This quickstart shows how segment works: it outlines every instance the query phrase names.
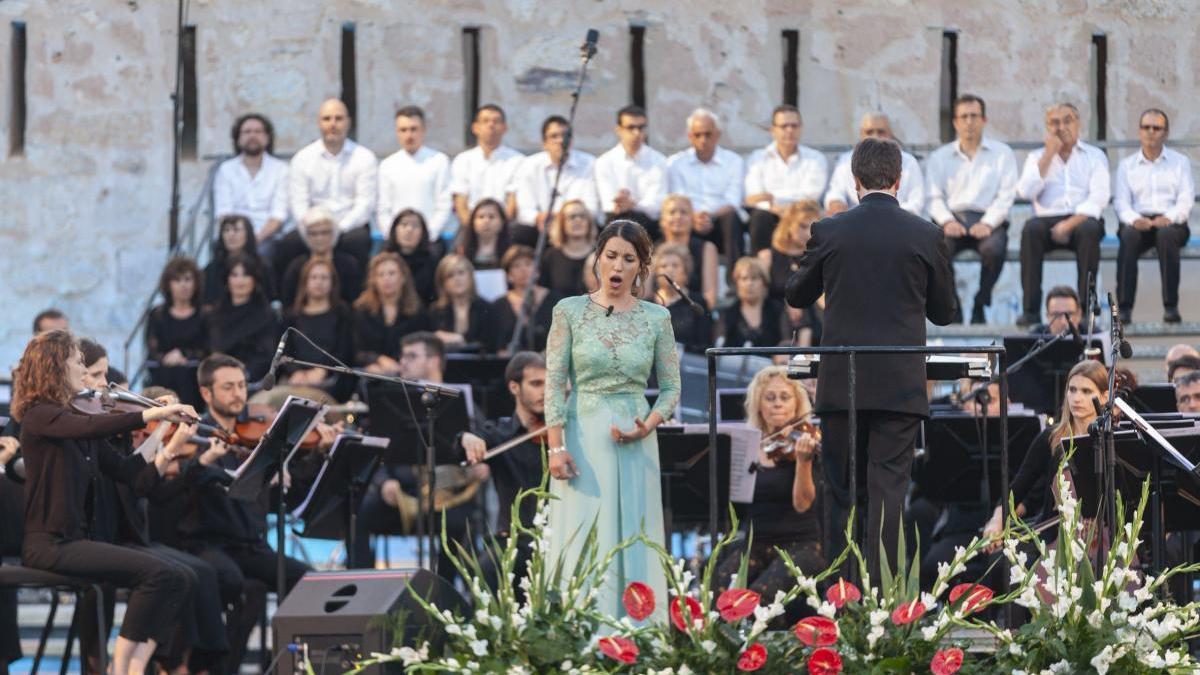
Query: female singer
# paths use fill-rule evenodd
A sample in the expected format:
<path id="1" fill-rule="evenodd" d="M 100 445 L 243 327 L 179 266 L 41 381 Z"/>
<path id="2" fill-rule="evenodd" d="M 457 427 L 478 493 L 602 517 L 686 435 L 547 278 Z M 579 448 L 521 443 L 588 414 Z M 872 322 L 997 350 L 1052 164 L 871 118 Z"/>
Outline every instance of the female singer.
<path id="1" fill-rule="evenodd" d="M 550 473 L 555 479 L 550 490 L 558 499 L 550 502 L 550 554 L 564 556 L 568 570 L 574 563 L 594 521 L 599 551 L 609 551 L 624 539 L 642 533 L 662 545 L 664 538 L 656 427 L 672 416 L 680 396 L 679 362 L 668 310 L 640 299 L 649 273 L 652 245 L 643 227 L 631 221 L 615 220 L 599 234 L 592 272 L 600 286 L 596 292 L 564 299 L 555 306 L 547 350 L 546 418 Z M 648 583 L 661 599 L 666 597 L 665 579 L 655 552 L 640 542 L 623 551 L 599 583 L 599 609 L 621 616 L 620 596 L 629 580 Z M 653 410 L 646 402 L 645 389 L 652 367 L 656 369 L 660 391 Z"/>
<path id="2" fill-rule="evenodd" d="M 572 199 L 565 202 L 554 218 L 548 236 L 550 246 L 544 250 L 540 268 L 539 281 L 541 285 L 555 291 L 563 296 L 578 295 L 586 292 L 584 281 L 586 259 L 591 252 L 597 233 L 595 220 L 582 200 Z"/>
<path id="3" fill-rule="evenodd" d="M 692 271 L 694 261 L 685 246 L 678 244 L 661 244 L 655 251 L 653 268 L 656 290 L 651 300 L 667 308 L 670 313 L 675 338 L 690 352 L 701 353 L 712 345 L 712 322 L 708 307 L 703 297 L 687 288 L 687 281 Z M 688 304 L 669 282 L 668 277 L 701 309 L 697 312 L 692 305 Z"/>
<path id="4" fill-rule="evenodd" d="M 148 316 L 145 339 L 148 361 L 155 361 L 159 364 L 150 368 L 149 373 L 153 384 L 167 387 L 182 393 L 188 403 L 195 405 L 201 401 L 195 382 L 195 365 L 208 354 L 208 334 L 206 318 L 201 308 L 203 284 L 200 270 L 192 258 L 176 257 L 169 261 L 160 275 L 159 291 L 165 301 L 153 309 Z"/>
<path id="5" fill-rule="evenodd" d="M 252 225 L 247 217 L 237 214 L 230 214 L 222 217 L 219 222 L 219 238 L 214 242 L 210 263 L 204 268 L 204 303 L 207 307 L 216 305 L 225 293 L 230 257 L 241 253 L 257 260 L 264 270 L 264 278 L 268 281 L 263 290 L 269 300 L 274 298 L 275 281 L 271 268 L 259 254 Z"/>
<path id="6" fill-rule="evenodd" d="M 506 294 L 492 302 L 490 310 L 492 323 L 490 351 L 502 355 L 506 354 L 532 279 L 534 259 L 534 249 L 523 245 L 513 245 L 505 253 L 501 265 L 506 275 L 508 286 Z M 558 294 L 539 285 L 533 289 L 532 299 L 533 307 L 528 318 L 533 325 L 533 346 L 528 345 L 527 331 L 523 328 L 517 349 L 529 349 L 539 352 L 544 351 L 547 335 L 552 318 L 553 307 L 560 298 Z"/>
<path id="7" fill-rule="evenodd" d="M 430 317 L 435 333 L 451 351 L 484 347 L 490 344 L 490 304 L 477 295 L 474 278 L 474 267 L 466 257 L 458 254 L 449 254 L 438 263 L 435 274 L 435 285 L 437 297 L 430 309 Z"/>
<path id="8" fill-rule="evenodd" d="M 766 269 L 756 257 L 742 257 L 735 264 L 732 273 L 737 300 L 722 313 L 724 345 L 731 347 L 749 345 L 757 347 L 777 346 L 787 338 L 783 330 L 784 314 L 784 305 L 779 301 L 767 297 L 768 278 Z"/>
<path id="9" fill-rule="evenodd" d="M 293 304 L 285 313 L 284 326 L 297 329 L 320 347 L 343 363 L 350 363 L 354 357 L 354 318 L 350 307 L 343 302 L 338 291 L 339 277 L 333 263 L 327 259 L 309 258 L 303 265 L 299 273 L 297 294 Z M 290 385 L 321 387 L 339 401 L 347 400 L 353 391 L 353 379 L 335 376 L 322 368 L 285 367 L 280 368 Z M 329 358 L 303 340 L 298 340 L 294 345 L 293 357 L 301 360 L 320 363 L 330 363 Z"/>
<path id="10" fill-rule="evenodd" d="M 1016 514 L 1033 525 L 1055 514 L 1055 502 L 1053 493 L 1058 465 L 1062 457 L 1061 442 L 1064 438 L 1086 435 L 1088 425 L 1098 417 L 1093 402 L 1093 397 L 1105 404 L 1109 396 L 1107 371 L 1103 364 L 1096 361 L 1085 360 L 1076 364 L 1069 372 L 1059 423 L 1046 428 L 1033 440 L 1011 485 L 1012 496 Z M 999 537 L 1003 529 L 1002 508 L 998 505 L 983 530 L 983 536 L 994 539 L 992 550 L 998 549 L 1001 544 Z"/>
<path id="11" fill-rule="evenodd" d="M 694 265 L 685 288 L 702 293 L 708 307 L 715 307 L 717 302 L 718 280 L 717 248 L 713 243 L 693 235 L 694 212 L 690 198 L 679 194 L 670 194 L 664 200 L 661 212 L 661 226 L 663 233 L 663 243 L 681 244 L 687 248 L 692 257 Z"/>
<path id="12" fill-rule="evenodd" d="M 244 362 L 252 380 L 259 380 L 267 373 L 281 330 L 279 320 L 264 291 L 267 284 L 264 268 L 257 258 L 238 253 L 227 259 L 226 291 L 208 317 L 209 331 L 209 345 L 212 351 L 227 354 Z"/>
<path id="13" fill-rule="evenodd" d="M 113 674 L 143 673 L 158 643 L 168 638 L 179 623 L 184 602 L 192 591 L 187 573 L 171 563 L 140 550 L 89 540 L 91 510 L 87 498 L 101 473 L 123 482 L 135 482 L 144 471 L 156 471 L 139 454 L 125 459 L 103 441 L 107 437 L 141 428 L 148 422 L 180 416 L 199 417 L 191 406 L 179 404 L 150 408 L 140 412 L 94 415 L 78 413 L 69 406 L 74 393 L 83 389 L 85 369 L 77 343 L 68 331 L 53 330 L 34 337 L 26 348 L 16 373 L 13 389 L 13 416 L 22 423 L 21 442 L 26 474 L 25 499 L 25 536 L 21 563 L 32 568 L 101 581 L 132 590 L 113 656 Z"/>
<path id="14" fill-rule="evenodd" d="M 409 268 L 397 253 L 384 252 L 376 255 L 369 264 L 365 289 L 353 305 L 355 312 L 355 362 L 370 372 L 395 375 L 400 372 L 399 354 L 401 337 L 415 331 L 428 329 L 429 324 L 417 294 Z"/>
<path id="15" fill-rule="evenodd" d="M 794 582 L 778 551 L 784 551 L 806 574 L 816 574 L 824 568 L 819 509 L 812 508 L 817 496 L 813 466 L 818 443 L 810 433 L 782 434 L 781 447 L 791 452 L 777 463 L 760 450 L 757 466 L 753 502 L 748 505 L 736 505 L 742 531 L 746 534 L 722 559 L 714 577 L 722 590 L 739 567 L 743 554 L 748 556 L 748 587 L 766 598 L 773 598 L 778 590 L 787 590 Z M 786 426 L 809 414 L 812 409 L 808 396 L 798 380 L 788 379 L 786 366 L 772 365 L 759 371 L 748 386 L 745 401 L 747 423 L 761 431 L 764 437 L 784 430 Z M 748 552 L 745 545 L 752 531 L 753 540 Z"/>
<path id="16" fill-rule="evenodd" d="M 461 230 L 456 252 L 470 260 L 476 269 L 483 270 L 497 269 L 501 259 L 511 240 L 510 228 L 506 218 L 504 208 L 498 201 L 491 199 L 482 199 L 471 212 L 469 226 L 464 226 Z"/>
<path id="17" fill-rule="evenodd" d="M 393 220 L 388 238 L 383 247 L 383 251 L 397 253 L 407 264 L 413 276 L 418 296 L 423 303 L 430 303 L 435 299 L 434 288 L 434 273 L 437 262 L 443 249 L 441 243 L 430 242 L 427 225 L 421 213 L 414 209 L 408 208 L 399 212 Z"/>

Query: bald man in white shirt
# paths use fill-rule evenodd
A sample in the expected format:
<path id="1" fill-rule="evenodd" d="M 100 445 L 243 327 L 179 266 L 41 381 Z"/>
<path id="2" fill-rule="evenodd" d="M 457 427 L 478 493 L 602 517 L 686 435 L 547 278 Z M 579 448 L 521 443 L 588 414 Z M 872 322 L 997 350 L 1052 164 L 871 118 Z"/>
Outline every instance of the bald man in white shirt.
<path id="1" fill-rule="evenodd" d="M 1025 222 L 1022 232 L 1021 265 L 1023 292 L 1023 311 L 1016 325 L 1025 326 L 1036 324 L 1040 319 L 1044 254 L 1050 249 L 1069 249 L 1075 252 L 1077 260 L 1077 291 L 1082 298 L 1087 294 L 1087 276 L 1097 272 L 1099 260 L 1099 247 L 1104 231 L 1101 215 L 1110 198 L 1110 181 L 1108 160 L 1103 151 L 1079 140 L 1080 118 L 1078 110 L 1073 104 L 1064 102 L 1050 106 L 1045 113 L 1046 134 L 1044 147 L 1029 152 L 1018 185 L 1018 195 L 1032 202 L 1035 216 Z"/>
<path id="2" fill-rule="evenodd" d="M 1190 238 L 1188 218 L 1195 201 L 1195 189 L 1190 160 L 1185 156 L 1163 145 L 1169 134 L 1169 119 L 1164 111 L 1149 108 L 1139 118 L 1140 150 L 1120 161 L 1116 174 L 1113 201 L 1120 223 L 1118 234 L 1120 241 L 1117 269 L 1117 298 L 1122 321 L 1130 322 L 1136 293 L 1139 256 L 1146 250 L 1156 247 L 1159 259 L 1165 323 L 1178 323 L 1182 320 L 1178 308 L 1180 273 L 1180 250 Z"/>
<path id="3" fill-rule="evenodd" d="M 859 199 L 851 170 L 851 152 L 847 151 L 840 156 L 831 176 L 824 200 L 827 215 L 833 215 L 858 205 Z M 918 161 L 912 154 L 902 150 L 902 172 L 897 197 L 902 208 L 910 213 L 923 217 L 925 209 L 925 187 L 924 178 Z M 860 139 L 873 138 L 896 140 L 887 115 L 879 112 L 871 112 L 863 115 L 860 121 Z"/>

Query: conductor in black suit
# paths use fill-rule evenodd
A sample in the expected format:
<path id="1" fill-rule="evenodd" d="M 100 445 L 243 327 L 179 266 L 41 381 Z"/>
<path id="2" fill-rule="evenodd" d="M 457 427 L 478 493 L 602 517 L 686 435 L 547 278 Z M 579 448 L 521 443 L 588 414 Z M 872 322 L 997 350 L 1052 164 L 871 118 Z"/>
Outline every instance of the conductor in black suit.
<path id="1" fill-rule="evenodd" d="M 938 326 L 950 324 L 958 308 L 949 253 L 941 230 L 928 221 L 902 210 L 897 200 L 902 163 L 899 144 L 889 139 L 864 138 L 855 148 L 850 163 L 861 205 L 814 224 L 806 252 L 788 283 L 786 301 L 795 308 L 811 306 L 825 293 L 825 320 L 821 346 L 925 346 L 927 317 Z M 880 544 L 894 563 L 919 422 L 929 415 L 923 355 L 856 355 L 857 497 L 866 504 L 866 531 L 854 535 L 864 546 L 869 568 L 877 579 Z M 824 465 L 832 495 L 830 532 L 835 552 L 849 513 L 849 426 L 848 357 L 825 355 L 819 370 L 816 410 L 822 420 Z"/>

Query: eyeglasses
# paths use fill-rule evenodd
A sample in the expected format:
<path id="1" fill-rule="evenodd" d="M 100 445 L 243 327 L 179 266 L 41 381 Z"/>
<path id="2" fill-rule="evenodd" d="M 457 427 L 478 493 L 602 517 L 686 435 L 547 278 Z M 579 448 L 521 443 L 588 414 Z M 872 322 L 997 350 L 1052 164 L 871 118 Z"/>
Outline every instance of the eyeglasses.
<path id="1" fill-rule="evenodd" d="M 1142 131 L 1161 132 L 1165 130 L 1165 126 L 1143 124 L 1139 126 Z"/>

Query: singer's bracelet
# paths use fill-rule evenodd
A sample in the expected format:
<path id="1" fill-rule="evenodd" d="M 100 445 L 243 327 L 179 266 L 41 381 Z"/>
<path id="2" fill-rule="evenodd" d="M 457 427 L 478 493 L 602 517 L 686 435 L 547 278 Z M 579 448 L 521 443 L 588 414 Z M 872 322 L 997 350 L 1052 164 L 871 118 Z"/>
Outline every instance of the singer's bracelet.
<path id="1" fill-rule="evenodd" d="M 552 447 L 548 449 L 548 454 L 553 455 L 567 452 L 565 446 L 561 445 L 559 446 Z"/>

